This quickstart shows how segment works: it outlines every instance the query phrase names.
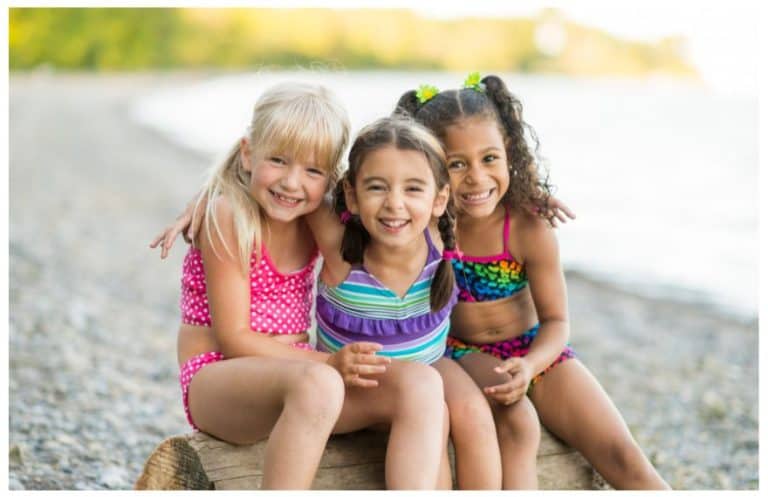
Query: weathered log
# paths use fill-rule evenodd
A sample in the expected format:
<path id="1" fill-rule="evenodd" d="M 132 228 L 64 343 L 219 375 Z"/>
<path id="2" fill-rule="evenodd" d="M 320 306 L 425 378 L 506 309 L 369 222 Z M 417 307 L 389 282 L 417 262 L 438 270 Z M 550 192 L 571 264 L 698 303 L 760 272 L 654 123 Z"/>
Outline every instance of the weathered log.
<path id="1" fill-rule="evenodd" d="M 187 490 L 204 489 L 228 490 L 259 489 L 261 482 L 263 461 L 266 441 L 244 446 L 235 446 L 202 433 L 195 433 L 168 438 L 159 445 L 149 457 L 135 486 L 137 490 Z M 319 490 L 348 489 L 369 490 L 384 489 L 384 463 L 387 433 L 362 431 L 357 433 L 331 436 L 311 488 Z M 587 489 L 602 488 L 601 480 L 580 454 L 562 443 L 542 427 L 542 437 L 537 460 L 539 485 L 541 489 Z M 451 465 L 454 469 L 453 448 L 450 446 Z"/>

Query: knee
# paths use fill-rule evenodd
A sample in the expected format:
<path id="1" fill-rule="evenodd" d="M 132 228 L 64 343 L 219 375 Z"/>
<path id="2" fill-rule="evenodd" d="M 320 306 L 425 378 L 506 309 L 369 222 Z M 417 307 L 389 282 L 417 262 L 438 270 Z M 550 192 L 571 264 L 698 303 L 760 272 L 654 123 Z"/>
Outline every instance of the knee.
<path id="1" fill-rule="evenodd" d="M 541 428 L 538 416 L 533 405 L 524 398 L 514 404 L 507 406 L 501 406 L 495 410 L 494 415 L 496 421 L 497 431 L 501 443 L 511 442 L 518 446 L 523 446 L 538 450 L 541 436 Z"/>
<path id="2" fill-rule="evenodd" d="M 605 458 L 610 465 L 619 473 L 625 475 L 623 479 L 627 481 L 641 481 L 645 479 L 650 465 L 646 463 L 646 459 L 642 454 L 641 450 L 634 440 L 627 438 L 622 438 L 610 442 L 604 449 Z"/>
<path id="3" fill-rule="evenodd" d="M 485 433 L 493 434 L 495 438 L 495 423 L 491 409 L 487 401 L 482 395 L 478 394 L 455 399 L 449 403 L 451 428 L 454 433 L 463 432 L 467 431 L 475 436 Z"/>
<path id="4" fill-rule="evenodd" d="M 430 411 L 439 419 L 445 408 L 442 378 L 436 369 L 430 366 L 419 363 L 408 363 L 403 369 L 402 373 L 399 377 L 396 385 L 397 391 L 398 405 L 403 408 L 410 408 Z"/>
<path id="5" fill-rule="evenodd" d="M 299 412 L 302 416 L 306 416 L 319 421 L 327 419 L 336 421 L 343 405 L 345 388 L 342 378 L 336 370 L 326 364 L 308 361 L 294 380 L 286 396 L 286 407 Z"/>

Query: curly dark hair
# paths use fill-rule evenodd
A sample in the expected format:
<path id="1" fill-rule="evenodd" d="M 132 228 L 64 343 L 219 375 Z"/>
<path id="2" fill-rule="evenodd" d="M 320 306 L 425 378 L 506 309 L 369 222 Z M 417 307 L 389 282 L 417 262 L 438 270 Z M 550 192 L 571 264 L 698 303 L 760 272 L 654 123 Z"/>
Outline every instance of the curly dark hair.
<path id="1" fill-rule="evenodd" d="M 548 208 L 548 201 L 555 187 L 549 183 L 549 173 L 546 166 L 538 155 L 539 141 L 534 129 L 522 119 L 522 104 L 507 88 L 503 81 L 497 76 L 489 75 L 480 80 L 484 87 L 482 91 L 469 88 L 442 91 L 423 104 L 418 99 L 414 90 L 408 91 L 400 97 L 394 114 L 404 114 L 409 115 L 428 128 L 444 141 L 446 128 L 464 119 L 478 117 L 490 119 L 497 123 L 505 143 L 510 179 L 510 184 L 502 199 L 506 206 L 513 207 L 531 205 L 537 208 L 540 215 L 552 223 L 554 213 Z M 524 136 L 527 131 L 533 144 L 532 149 Z"/>

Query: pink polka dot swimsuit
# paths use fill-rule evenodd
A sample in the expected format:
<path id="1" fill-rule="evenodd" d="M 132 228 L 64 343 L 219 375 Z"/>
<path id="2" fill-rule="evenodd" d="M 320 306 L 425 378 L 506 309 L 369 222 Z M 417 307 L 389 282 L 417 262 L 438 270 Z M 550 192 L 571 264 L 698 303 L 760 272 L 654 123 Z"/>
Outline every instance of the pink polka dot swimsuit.
<path id="1" fill-rule="evenodd" d="M 251 284 L 250 325 L 253 331 L 276 334 L 297 334 L 306 332 L 312 323 L 310 315 L 313 299 L 314 267 L 319 253 L 316 249 L 308 264 L 302 268 L 287 274 L 280 273 L 270 258 L 265 246 L 262 244 L 260 260 L 257 264 L 255 250 L 251 257 L 250 286 Z M 199 249 L 191 246 L 183 262 L 181 285 L 182 289 L 180 303 L 183 323 L 200 326 L 211 326 L 211 319 L 206 290 L 205 275 L 202 256 Z"/>

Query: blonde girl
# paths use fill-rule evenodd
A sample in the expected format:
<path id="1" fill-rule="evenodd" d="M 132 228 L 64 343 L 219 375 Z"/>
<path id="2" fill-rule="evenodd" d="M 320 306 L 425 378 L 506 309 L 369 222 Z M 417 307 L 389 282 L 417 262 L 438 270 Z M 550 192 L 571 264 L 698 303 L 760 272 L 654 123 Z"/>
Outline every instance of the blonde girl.
<path id="1" fill-rule="evenodd" d="M 444 440 L 444 409 L 440 376 L 429 368 L 415 363 L 389 368 L 390 359 L 374 354 L 381 346 L 374 343 L 352 343 L 331 354 L 314 350 L 308 343 L 315 262 L 319 253 L 304 217 L 318 208 L 337 175 L 339 163 L 348 138 L 348 118 L 342 106 L 327 89 L 306 84 L 283 84 L 266 91 L 256 103 L 247 135 L 240 140 L 223 163 L 213 169 L 201 195 L 205 205 L 201 230 L 184 260 L 181 303 L 182 321 L 177 342 L 183 403 L 191 426 L 233 444 L 249 444 L 268 437 L 264 465 L 263 488 L 310 488 L 329 434 L 352 431 L 383 423 L 392 426 L 386 462 L 387 488 L 435 488 Z M 350 372 L 378 375 L 378 389 L 362 388 Z"/>

